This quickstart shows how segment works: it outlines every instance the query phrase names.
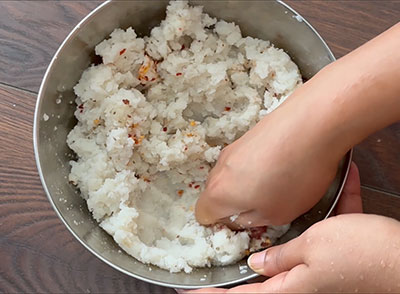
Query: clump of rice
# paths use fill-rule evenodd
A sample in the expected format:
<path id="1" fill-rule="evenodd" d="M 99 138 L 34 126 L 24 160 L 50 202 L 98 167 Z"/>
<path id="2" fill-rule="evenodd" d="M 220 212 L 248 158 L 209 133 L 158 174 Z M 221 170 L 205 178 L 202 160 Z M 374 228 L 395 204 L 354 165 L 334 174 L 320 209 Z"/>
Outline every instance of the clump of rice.
<path id="1" fill-rule="evenodd" d="M 93 216 L 126 252 L 144 263 L 150 263 L 173 272 L 183 271 L 190 272 L 192 268 L 235 263 L 250 251 L 267 245 L 285 232 L 289 226 L 269 228 L 257 238 L 251 238 L 249 231 L 235 232 L 224 226 L 203 227 L 196 222 L 193 209 L 198 196 L 204 188 L 208 173 L 215 163 L 222 148 L 231 143 L 252 127 L 265 115 L 272 111 L 302 83 L 301 76 L 297 67 L 283 50 L 275 48 L 270 42 L 249 37 L 243 37 L 237 25 L 213 18 L 202 12 L 202 7 L 190 7 L 187 2 L 177 1 L 168 6 L 166 19 L 153 29 L 149 37 L 138 38 L 133 28 L 115 30 L 110 37 L 96 46 L 96 53 L 102 57 L 103 63 L 87 69 L 74 89 L 78 106 L 75 112 L 78 123 L 68 136 L 67 143 L 80 159 L 71 162 L 72 168 L 69 179 L 79 187 Z"/>

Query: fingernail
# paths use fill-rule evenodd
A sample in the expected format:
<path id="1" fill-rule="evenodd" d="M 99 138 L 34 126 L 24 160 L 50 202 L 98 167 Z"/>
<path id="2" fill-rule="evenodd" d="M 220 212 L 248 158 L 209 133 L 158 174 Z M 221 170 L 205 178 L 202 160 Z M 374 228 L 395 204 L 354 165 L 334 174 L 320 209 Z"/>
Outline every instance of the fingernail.
<path id="1" fill-rule="evenodd" d="M 266 251 L 262 251 L 262 252 L 255 253 L 250 256 L 248 260 L 248 266 L 254 271 L 260 274 L 262 274 L 263 273 L 264 265 L 266 257 Z"/>

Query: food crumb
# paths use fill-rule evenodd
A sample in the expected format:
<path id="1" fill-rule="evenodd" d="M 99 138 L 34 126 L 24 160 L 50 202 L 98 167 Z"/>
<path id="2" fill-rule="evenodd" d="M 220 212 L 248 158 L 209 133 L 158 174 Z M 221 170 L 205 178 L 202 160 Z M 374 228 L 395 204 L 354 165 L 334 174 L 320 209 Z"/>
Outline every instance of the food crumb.
<path id="1" fill-rule="evenodd" d="M 45 113 L 44 112 L 43 117 L 44 121 L 48 121 L 49 120 L 49 116 Z"/>
<path id="2" fill-rule="evenodd" d="M 229 218 L 232 223 L 236 221 L 236 220 L 239 216 L 239 214 L 234 215 L 230 216 L 230 218 Z"/>

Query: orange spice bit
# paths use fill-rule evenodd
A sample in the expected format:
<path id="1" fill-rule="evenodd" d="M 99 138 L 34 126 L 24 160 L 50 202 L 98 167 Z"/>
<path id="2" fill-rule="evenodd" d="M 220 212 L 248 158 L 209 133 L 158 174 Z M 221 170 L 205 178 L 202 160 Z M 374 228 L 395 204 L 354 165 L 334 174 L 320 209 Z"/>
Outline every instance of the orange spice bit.
<path id="1" fill-rule="evenodd" d="M 130 128 L 134 129 L 132 128 L 136 128 L 140 125 L 137 123 L 133 123 L 130 127 Z"/>
<path id="2" fill-rule="evenodd" d="M 225 107 L 225 111 L 230 111 L 231 109 L 231 107 L 227 107 L 229 106 Z"/>
<path id="3" fill-rule="evenodd" d="M 126 48 L 122 49 L 119 53 L 119 55 L 121 55 L 125 53 L 126 52 Z"/>
<path id="4" fill-rule="evenodd" d="M 136 139 L 135 137 L 134 141 L 135 139 L 135 144 L 141 144 L 143 140 L 145 137 L 144 135 L 143 135 L 138 138 L 140 139 Z"/>
<path id="5" fill-rule="evenodd" d="M 267 247 L 271 245 L 271 243 L 270 239 L 266 239 L 265 241 L 261 243 L 261 247 L 265 248 L 266 247 Z"/>
<path id="6" fill-rule="evenodd" d="M 178 190 L 177 192 L 178 196 L 182 197 L 181 196 L 183 195 L 184 191 L 182 190 Z"/>
<path id="7" fill-rule="evenodd" d="M 125 105 L 129 105 L 130 103 L 131 102 L 127 99 L 123 99 L 122 101 Z"/>
<path id="8" fill-rule="evenodd" d="M 195 121 L 191 121 L 190 124 L 190 125 L 194 127 L 195 125 L 196 127 L 196 122 Z"/>
<path id="9" fill-rule="evenodd" d="M 195 136 L 194 135 L 193 133 L 189 133 L 187 134 L 186 135 L 186 136 L 191 137 Z"/>
<path id="10" fill-rule="evenodd" d="M 142 179 L 146 182 L 150 183 L 152 181 L 146 177 L 145 177 Z"/>
<path id="11" fill-rule="evenodd" d="M 194 188 L 196 189 L 200 188 L 200 185 L 195 185 Z"/>
<path id="12" fill-rule="evenodd" d="M 250 253 L 250 250 L 246 249 L 245 252 L 244 252 L 246 256 L 250 255 L 251 251 Z"/>
<path id="13" fill-rule="evenodd" d="M 200 166 L 199 169 L 204 169 L 204 166 Z"/>
<path id="14" fill-rule="evenodd" d="M 96 125 L 100 124 L 100 120 L 99 119 L 95 119 L 93 122 L 95 126 Z"/>
<path id="15" fill-rule="evenodd" d="M 183 73 L 180 72 L 176 73 L 176 76 L 181 76 L 182 74 Z"/>
<path id="16" fill-rule="evenodd" d="M 194 207 L 192 206 L 190 206 L 189 209 L 190 211 L 194 211 Z"/>
<path id="17" fill-rule="evenodd" d="M 150 80 L 156 79 L 158 77 L 157 70 L 157 66 L 155 61 L 148 56 L 146 54 L 143 63 L 139 69 L 138 75 L 138 79 L 140 80 L 142 84 L 145 84 Z"/>

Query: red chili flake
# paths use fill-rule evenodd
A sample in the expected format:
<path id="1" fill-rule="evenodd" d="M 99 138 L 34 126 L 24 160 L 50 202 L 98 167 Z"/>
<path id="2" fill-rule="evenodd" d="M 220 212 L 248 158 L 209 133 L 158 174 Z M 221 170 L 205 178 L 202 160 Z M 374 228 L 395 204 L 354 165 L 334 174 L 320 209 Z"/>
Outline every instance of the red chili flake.
<path id="1" fill-rule="evenodd" d="M 267 226 L 262 226 L 264 227 L 258 227 L 250 228 L 250 237 L 256 239 L 260 239 L 263 234 L 267 231 Z"/>
<path id="2" fill-rule="evenodd" d="M 194 188 L 196 189 L 200 188 L 200 185 L 195 185 Z"/>
<path id="3" fill-rule="evenodd" d="M 128 138 L 131 138 L 132 136 L 132 134 L 128 134 Z"/>
<path id="4" fill-rule="evenodd" d="M 146 76 L 144 76 L 144 80 L 147 81 L 150 79 Z"/>
<path id="5" fill-rule="evenodd" d="M 80 109 L 83 109 L 84 108 L 83 104 L 81 104 L 77 107 Z"/>
<path id="6" fill-rule="evenodd" d="M 122 101 L 125 105 L 129 105 L 130 103 L 131 102 L 127 99 L 123 99 Z"/>
<path id="7" fill-rule="evenodd" d="M 128 114 L 127 117 L 129 118 L 133 117 L 132 116 Z"/>
<path id="8" fill-rule="evenodd" d="M 183 43 L 181 49 L 182 50 L 186 49 L 185 48 L 185 45 Z"/>
<path id="9" fill-rule="evenodd" d="M 119 53 L 121 55 L 125 53 L 126 52 L 126 48 L 122 49 Z"/>
<path id="10" fill-rule="evenodd" d="M 192 182 L 191 184 L 190 182 L 188 186 L 191 188 L 192 188 L 193 184 L 192 186 Z"/>
<path id="11" fill-rule="evenodd" d="M 231 109 L 231 107 L 225 107 L 225 111 L 230 111 Z"/>
<path id="12" fill-rule="evenodd" d="M 200 166 L 199 169 L 204 169 L 204 166 Z"/>
<path id="13" fill-rule="evenodd" d="M 157 78 L 152 78 L 151 81 L 155 81 L 156 79 Z"/>
<path id="14" fill-rule="evenodd" d="M 178 28 L 179 31 L 182 31 L 182 28 Z"/>
<path id="15" fill-rule="evenodd" d="M 165 132 L 167 132 L 167 127 L 164 127 L 163 130 Z"/>
<path id="16" fill-rule="evenodd" d="M 176 76 L 181 76 L 183 74 L 179 72 L 180 73 L 176 73 Z"/>
<path id="17" fill-rule="evenodd" d="M 185 145 L 184 151 L 187 151 L 188 149 L 187 145 L 186 147 Z"/>
<path id="18" fill-rule="evenodd" d="M 178 190 L 177 193 L 179 196 L 182 196 L 184 192 L 183 190 Z"/>

